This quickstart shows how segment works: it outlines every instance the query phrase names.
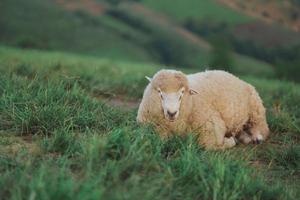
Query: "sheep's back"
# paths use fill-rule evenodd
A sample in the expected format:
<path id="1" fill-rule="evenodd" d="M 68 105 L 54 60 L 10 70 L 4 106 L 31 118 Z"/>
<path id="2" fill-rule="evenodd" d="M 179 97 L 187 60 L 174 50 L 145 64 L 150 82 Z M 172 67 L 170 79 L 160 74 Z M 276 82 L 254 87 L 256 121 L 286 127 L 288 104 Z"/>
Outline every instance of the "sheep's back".
<path id="1" fill-rule="evenodd" d="M 193 99 L 195 110 L 200 113 L 202 109 L 201 108 L 204 104 L 220 114 L 220 116 L 224 121 L 228 130 L 232 132 L 237 132 L 242 129 L 244 124 L 248 121 L 249 117 L 249 113 L 251 108 L 249 107 L 250 89 L 249 84 L 232 75 L 229 73 L 222 71 L 207 71 L 205 72 L 188 75 L 189 84 L 191 88 L 197 90 L 199 94 L 194 96 Z"/>

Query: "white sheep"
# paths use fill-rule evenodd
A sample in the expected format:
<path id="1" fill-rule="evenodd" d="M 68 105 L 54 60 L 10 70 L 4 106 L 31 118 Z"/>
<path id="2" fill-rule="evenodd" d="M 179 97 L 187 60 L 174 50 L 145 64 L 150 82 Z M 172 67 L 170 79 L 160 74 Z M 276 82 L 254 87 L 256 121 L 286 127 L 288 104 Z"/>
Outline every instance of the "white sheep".
<path id="1" fill-rule="evenodd" d="M 138 110 L 137 121 L 141 123 L 150 123 L 154 125 L 161 137 L 168 137 L 174 134 L 184 135 L 188 133 L 193 133 L 197 135 L 199 143 L 208 149 L 221 149 L 230 148 L 236 145 L 237 139 L 246 144 L 251 142 L 259 143 L 266 139 L 269 133 L 269 129 L 266 120 L 265 109 L 261 99 L 253 86 L 224 71 L 207 71 L 190 75 L 186 75 L 179 71 L 171 70 L 161 70 L 155 74 L 153 78 L 147 78 L 150 82 L 144 92 L 143 98 Z"/>

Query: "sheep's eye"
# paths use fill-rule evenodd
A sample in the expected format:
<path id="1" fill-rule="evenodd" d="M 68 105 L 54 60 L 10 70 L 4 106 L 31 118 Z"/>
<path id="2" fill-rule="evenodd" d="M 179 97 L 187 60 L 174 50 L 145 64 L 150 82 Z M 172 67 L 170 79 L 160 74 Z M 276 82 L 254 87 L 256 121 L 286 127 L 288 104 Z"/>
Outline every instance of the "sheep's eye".
<path id="1" fill-rule="evenodd" d="M 159 94 L 161 98 L 162 100 L 163 98 L 163 97 L 162 93 L 160 89 L 157 89 L 157 91 Z"/>
<path id="2" fill-rule="evenodd" d="M 181 91 L 182 96 L 184 94 L 185 90 L 183 88 Z"/>
<path id="3" fill-rule="evenodd" d="M 179 102 L 182 98 L 182 95 L 180 95 L 179 100 Z"/>

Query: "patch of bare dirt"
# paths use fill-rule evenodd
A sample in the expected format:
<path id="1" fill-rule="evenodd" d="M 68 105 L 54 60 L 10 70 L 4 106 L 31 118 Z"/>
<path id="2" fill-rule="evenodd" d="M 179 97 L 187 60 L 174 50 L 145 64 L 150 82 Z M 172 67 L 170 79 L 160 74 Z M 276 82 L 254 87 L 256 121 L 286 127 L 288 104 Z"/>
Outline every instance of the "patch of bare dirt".
<path id="1" fill-rule="evenodd" d="M 250 16 L 258 18 L 268 23 L 273 23 L 275 22 L 283 25 L 297 32 L 300 32 L 300 7 L 294 5 L 288 0 L 284 0 L 280 1 L 276 0 L 263 1 L 259 0 L 246 1 L 236 0 L 216 0 L 226 6 Z"/>
<path id="2" fill-rule="evenodd" d="M 115 107 L 122 107 L 126 109 L 131 109 L 138 108 L 140 101 L 124 100 L 120 98 L 115 98 L 113 99 L 107 100 L 108 104 Z"/>
<path id="3" fill-rule="evenodd" d="M 11 155 L 13 156 L 18 154 L 19 152 L 24 151 L 24 150 L 33 155 L 37 155 L 41 153 L 42 151 L 39 145 L 35 142 L 33 142 L 33 140 L 32 135 L 20 136 L 16 136 L 11 133 L 2 133 L 0 137 L 1 142 L 0 145 L 0 154 Z"/>
<path id="4" fill-rule="evenodd" d="M 139 108 L 138 107 L 141 101 L 141 99 L 135 100 L 128 99 L 124 97 L 120 96 L 113 96 L 109 97 L 105 96 L 99 95 L 95 97 L 96 99 L 100 100 L 110 106 L 115 107 L 121 108 L 127 110 Z"/>
<path id="5" fill-rule="evenodd" d="M 91 14 L 96 15 L 102 15 L 105 13 L 106 7 L 105 5 L 98 2 L 94 0 L 56 0 L 57 3 L 67 10 L 72 11 L 76 11 L 80 10 L 82 11 L 86 11 Z"/>

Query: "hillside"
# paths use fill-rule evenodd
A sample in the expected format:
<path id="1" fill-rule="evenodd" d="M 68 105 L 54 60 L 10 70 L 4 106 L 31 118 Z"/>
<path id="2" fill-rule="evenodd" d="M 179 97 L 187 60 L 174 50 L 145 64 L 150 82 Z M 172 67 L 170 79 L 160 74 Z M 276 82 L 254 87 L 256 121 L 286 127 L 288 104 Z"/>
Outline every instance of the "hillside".
<path id="1" fill-rule="evenodd" d="M 157 10 L 170 16 L 176 18 L 174 19 L 183 22 L 190 18 L 195 18 L 199 20 L 202 19 L 207 20 L 211 19 L 215 20 L 219 22 L 225 22 L 232 25 L 240 24 L 249 22 L 253 20 L 252 18 L 244 15 L 231 9 L 228 9 L 222 6 L 215 1 L 207 0 L 200 0 L 202 1 L 194 0 L 189 0 L 185 1 L 177 0 L 166 0 L 162 1 L 158 0 L 142 0 L 142 3 L 151 8 Z"/>
<path id="2" fill-rule="evenodd" d="M 43 199 L 140 199 L 141 195 L 145 199 L 196 199 L 246 199 L 251 196 L 255 199 L 295 199 L 299 197 L 300 137 L 300 115 L 298 102 L 300 101 L 300 86 L 288 82 L 242 77 L 257 87 L 268 110 L 268 120 L 272 132 L 269 140 L 261 145 L 240 146 L 225 152 L 207 152 L 197 145 L 194 137 L 182 138 L 177 137 L 167 140 L 160 140 L 152 128 L 138 125 L 135 123 L 136 108 L 115 106 L 113 99 L 121 99 L 137 103 L 147 82 L 145 75 L 151 76 L 158 68 L 152 65 L 111 60 L 65 53 L 34 50 L 26 50 L 4 47 L 0 47 L 0 170 L 0 197 L 6 199 L 32 198 Z"/>
<path id="3" fill-rule="evenodd" d="M 296 1 L 280 1 L 274 0 L 262 1 L 258 0 L 252 1 L 216 1 L 197 1 L 193 0 L 179 1 L 165 0 L 161 1 L 143 0 L 143 4 L 174 19 L 180 24 L 195 35 L 202 38 L 213 44 L 221 39 L 227 48 L 232 50 L 240 54 L 266 62 L 272 65 L 278 77 L 282 72 L 282 66 L 291 66 L 296 72 L 298 67 L 300 51 L 300 33 L 291 27 L 298 23 L 299 19 L 291 19 L 292 17 L 297 18 L 299 11 L 299 6 Z M 292 75 L 287 75 L 290 79 L 299 80 Z M 253 66 L 247 66 L 243 69 L 251 69 Z M 237 62 L 236 67 L 243 66 Z"/>
<path id="4" fill-rule="evenodd" d="M 112 18 L 104 16 L 99 18 L 84 12 L 67 12 L 53 1 L 49 0 L 42 1 L 36 0 L 23 1 L 13 0 L 2 0 L 0 8 L 1 17 L 0 20 L 1 31 L 0 29 L 0 42 L 3 44 L 17 46 L 24 48 L 53 49 L 81 53 L 98 56 L 114 58 L 123 60 L 150 61 L 155 60 L 143 47 L 129 39 L 124 39 L 128 34 L 133 37 L 146 39 L 145 35 L 123 23 Z"/>
<path id="5" fill-rule="evenodd" d="M 200 70 L 208 69 L 211 50 L 210 44 L 202 38 L 185 29 L 176 21 L 162 13 L 156 12 L 140 4 L 125 2 L 118 6 L 114 6 L 101 1 L 90 0 L 88 1 L 76 1 L 77 3 L 70 4 L 68 0 L 62 1 L 42 1 L 32 0 L 24 2 L 12 1 L 5 0 L 1 2 L 1 15 L 0 24 L 2 28 L 0 34 L 0 40 L 3 44 L 17 46 L 24 48 L 31 48 L 66 51 L 122 60 L 139 61 L 158 63 L 173 66 L 181 66 L 197 68 Z M 233 53 L 234 64 L 237 73 L 241 74 L 245 73 L 267 77 L 273 76 L 274 72 L 272 66 L 263 61 Z M 228 19 L 242 19 L 242 17 L 237 17 L 237 14 L 228 10 L 222 14 L 228 16 Z M 208 7 L 212 6 L 211 3 L 206 3 Z M 214 9 L 216 5 L 215 5 L 210 9 Z"/>
<path id="6" fill-rule="evenodd" d="M 262 1 L 256 0 L 252 1 L 230 0 L 218 0 L 223 4 L 237 11 L 253 17 L 259 18 L 269 23 L 273 23 L 275 22 L 283 25 L 297 32 L 300 32 L 300 1 L 296 0 L 290 0 L 284 1 L 276 0 Z"/>

